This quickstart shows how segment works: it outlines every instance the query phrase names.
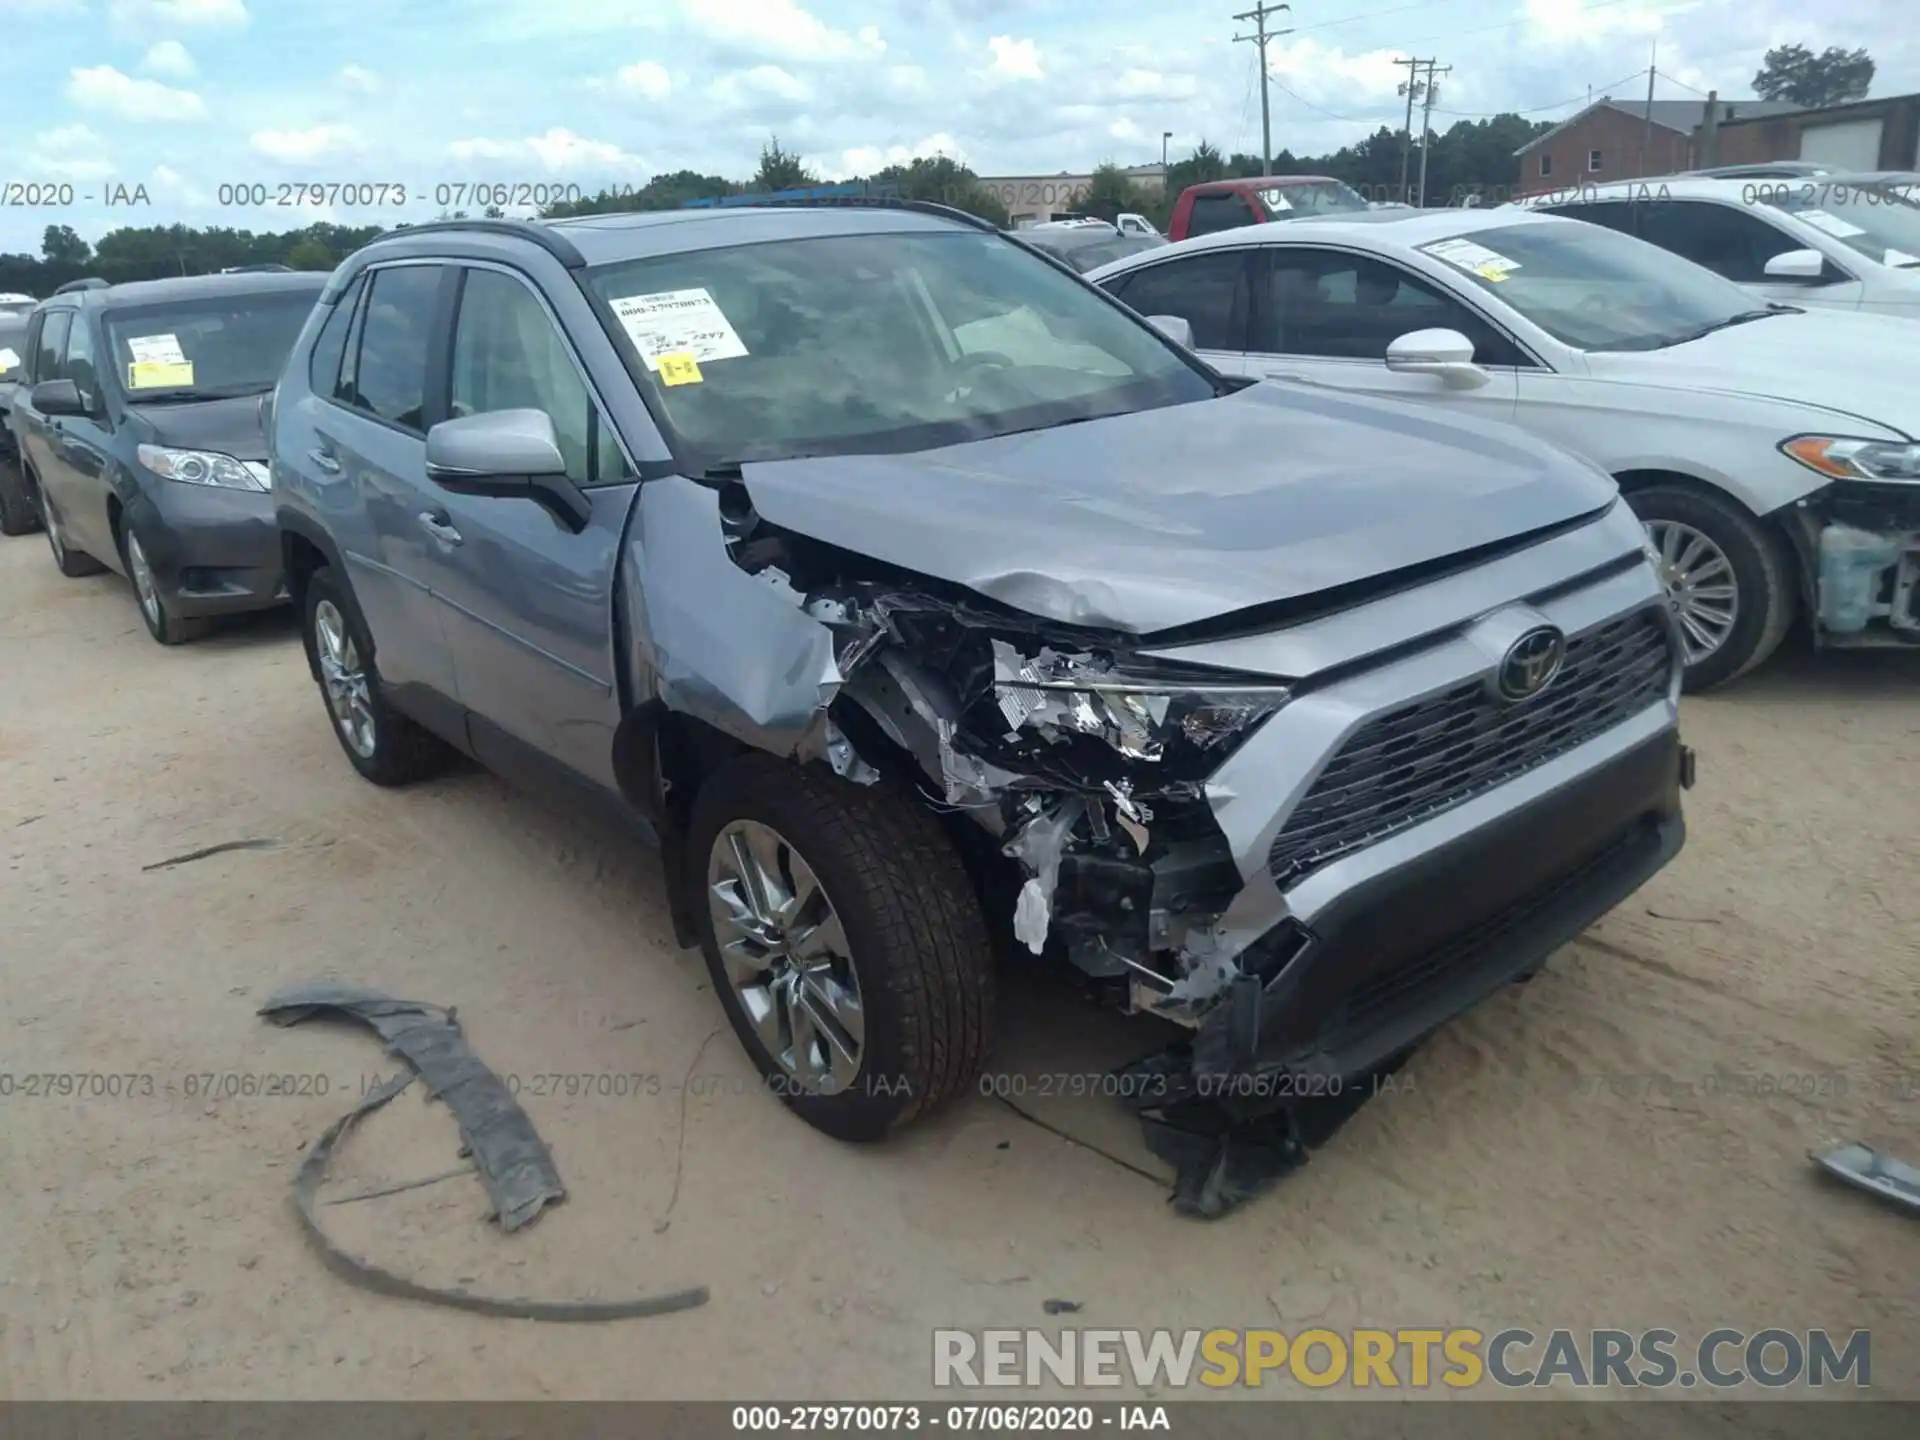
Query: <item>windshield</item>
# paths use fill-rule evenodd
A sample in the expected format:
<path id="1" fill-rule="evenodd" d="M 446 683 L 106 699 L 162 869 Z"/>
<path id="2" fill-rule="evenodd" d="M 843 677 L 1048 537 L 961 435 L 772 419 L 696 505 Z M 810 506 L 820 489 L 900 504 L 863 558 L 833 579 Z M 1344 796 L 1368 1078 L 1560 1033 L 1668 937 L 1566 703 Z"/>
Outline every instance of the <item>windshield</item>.
<path id="1" fill-rule="evenodd" d="M 1873 261 L 1898 268 L 1920 267 L 1920 205 L 1894 187 L 1851 185 L 1828 180 L 1811 180 L 1802 182 L 1754 186 L 1756 199 L 1799 218 Z"/>
<path id="2" fill-rule="evenodd" d="M 1640 351 L 1666 348 L 1745 317 L 1759 318 L 1771 313 L 1735 284 L 1660 248 L 1595 224 L 1569 219 L 1498 227 L 1423 245 L 1420 249 L 1507 304 L 1561 342 L 1587 351 Z"/>
<path id="3" fill-rule="evenodd" d="M 22 319 L 18 321 L 8 318 L 0 318 L 0 384 L 17 382 L 26 352 L 26 325 Z"/>
<path id="4" fill-rule="evenodd" d="M 314 289 L 250 294 L 242 292 L 152 306 L 109 311 L 104 318 L 114 372 L 134 401 L 159 397 L 192 399 L 266 392 L 273 387 L 321 290 L 317 284 Z"/>
<path id="5" fill-rule="evenodd" d="M 1279 218 L 1296 218 L 1301 216 L 1365 211 L 1371 208 L 1362 196 L 1344 183 L 1336 180 L 1324 180 L 1260 189 L 1259 197 L 1270 215 Z"/>
<path id="6" fill-rule="evenodd" d="M 589 272 L 589 284 L 611 307 L 648 366 L 657 409 L 683 446 L 711 463 L 844 453 L 902 452 L 1209 398 L 1215 385 L 1156 333 L 1082 283 L 997 235 L 970 231 L 842 236 L 764 243 L 627 262 Z"/>

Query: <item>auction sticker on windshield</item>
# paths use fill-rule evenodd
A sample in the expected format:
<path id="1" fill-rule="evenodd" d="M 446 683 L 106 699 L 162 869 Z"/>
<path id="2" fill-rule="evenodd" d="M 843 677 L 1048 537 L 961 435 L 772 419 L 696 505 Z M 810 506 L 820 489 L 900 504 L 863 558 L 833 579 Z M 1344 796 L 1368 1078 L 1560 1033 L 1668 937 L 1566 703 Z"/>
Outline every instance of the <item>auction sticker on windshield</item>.
<path id="1" fill-rule="evenodd" d="M 21 363 L 20 356 L 10 348 L 0 347 L 0 371 L 7 371 L 18 367 Z"/>
<path id="2" fill-rule="evenodd" d="M 650 370 L 660 371 L 663 356 L 689 356 L 696 365 L 750 354 L 725 315 L 704 287 L 611 299 L 612 310 Z M 685 378 L 669 383 L 689 383 Z"/>
<path id="3" fill-rule="evenodd" d="M 1842 239 L 1856 237 L 1866 233 L 1863 228 L 1823 210 L 1815 209 L 1797 212 L 1800 219 L 1829 235 Z"/>
<path id="4" fill-rule="evenodd" d="M 186 364 L 187 360 L 176 336 L 170 333 L 156 335 L 132 337 L 127 340 L 128 348 L 134 362 L 177 365 Z"/>
<path id="5" fill-rule="evenodd" d="M 1437 259 L 1492 282 L 1504 281 L 1511 272 L 1521 268 L 1519 263 L 1475 242 L 1462 238 L 1455 238 L 1427 244 L 1420 249 Z"/>
<path id="6" fill-rule="evenodd" d="M 141 361 L 136 360 L 128 366 L 128 386 L 130 390 L 187 387 L 194 385 L 194 367 L 191 362 Z"/>

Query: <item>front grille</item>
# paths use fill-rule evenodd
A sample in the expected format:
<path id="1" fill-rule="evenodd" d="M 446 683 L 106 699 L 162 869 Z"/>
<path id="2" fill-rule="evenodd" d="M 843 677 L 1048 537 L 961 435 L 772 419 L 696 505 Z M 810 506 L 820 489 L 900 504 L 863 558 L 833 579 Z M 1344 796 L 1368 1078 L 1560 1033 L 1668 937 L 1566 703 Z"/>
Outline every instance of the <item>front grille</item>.
<path id="1" fill-rule="evenodd" d="M 1556 757 L 1658 702 L 1668 693 L 1672 664 L 1666 622 L 1657 611 L 1640 611 L 1570 638 L 1562 670 L 1542 697 L 1518 707 L 1499 702 L 1478 679 L 1373 718 L 1354 733 L 1318 778 L 1272 843 L 1268 865 L 1275 881 L 1284 887 L 1335 859 L 1464 802 Z"/>

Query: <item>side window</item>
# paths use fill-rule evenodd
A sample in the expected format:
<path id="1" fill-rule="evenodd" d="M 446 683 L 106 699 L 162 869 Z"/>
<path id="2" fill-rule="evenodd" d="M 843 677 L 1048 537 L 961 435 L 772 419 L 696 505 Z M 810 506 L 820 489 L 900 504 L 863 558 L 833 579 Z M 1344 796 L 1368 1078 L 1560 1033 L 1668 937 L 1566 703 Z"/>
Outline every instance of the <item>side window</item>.
<path id="1" fill-rule="evenodd" d="M 61 360 L 66 344 L 71 312 L 64 309 L 45 313 L 42 318 L 42 326 L 34 352 L 33 375 L 36 382 L 59 377 Z"/>
<path id="2" fill-rule="evenodd" d="M 353 325 L 358 304 L 365 285 L 364 272 L 336 302 L 316 341 L 310 357 L 309 384 L 313 393 L 322 397 L 335 395 L 339 384 L 349 331 Z"/>
<path id="3" fill-rule="evenodd" d="M 1130 275 L 1122 298 L 1139 316 L 1172 315 L 1186 319 L 1192 328 L 1195 348 L 1231 351 L 1247 349 L 1248 282 L 1245 250 L 1217 251 L 1154 265 Z"/>
<path id="4" fill-rule="evenodd" d="M 62 367 L 57 373 L 58 377 L 72 380 L 90 406 L 97 403 L 101 394 L 91 327 L 84 315 L 75 315 L 70 330 Z"/>
<path id="5" fill-rule="evenodd" d="M 16 378 L 21 384 L 29 384 L 34 381 L 36 369 L 35 361 L 45 314 L 35 314 L 30 317 L 20 354 L 20 370 Z"/>
<path id="6" fill-rule="evenodd" d="M 466 272 L 452 350 L 451 413 L 455 417 L 519 408 L 539 409 L 550 416 L 570 480 L 584 486 L 618 480 L 627 472 L 610 428 L 598 414 L 565 340 L 532 290 L 516 278 L 493 270 L 471 269 Z"/>
<path id="7" fill-rule="evenodd" d="M 1623 233 L 1631 234 L 1633 230 L 1632 206 L 1622 201 L 1596 202 L 1549 207 L 1546 213 L 1595 224 Z"/>
<path id="8" fill-rule="evenodd" d="M 1511 342 L 1466 305 L 1398 267 L 1368 256 L 1278 246 L 1270 250 L 1269 302 L 1262 338 L 1272 341 L 1257 348 L 1275 353 L 1384 361 L 1389 343 L 1406 333 L 1428 329 L 1451 329 L 1473 341 L 1475 362 L 1486 365 L 1510 366 L 1528 363 Z"/>
<path id="9" fill-rule="evenodd" d="M 1237 192 L 1225 191 L 1196 195 L 1189 218 L 1188 235 L 1200 235 L 1254 224 L 1258 219 L 1244 197 Z"/>
<path id="10" fill-rule="evenodd" d="M 1764 264 L 1775 255 L 1802 247 L 1799 242 L 1739 207 L 1697 201 L 1655 200 L 1639 204 L 1638 233 L 1641 238 L 1702 265 L 1737 283 L 1756 283 L 1765 279 Z"/>
<path id="11" fill-rule="evenodd" d="M 427 361 L 444 267 L 432 265 L 412 265 L 380 270 L 372 276 L 351 383 L 343 372 L 342 386 L 347 392 L 347 403 L 403 428 L 424 432 Z"/>

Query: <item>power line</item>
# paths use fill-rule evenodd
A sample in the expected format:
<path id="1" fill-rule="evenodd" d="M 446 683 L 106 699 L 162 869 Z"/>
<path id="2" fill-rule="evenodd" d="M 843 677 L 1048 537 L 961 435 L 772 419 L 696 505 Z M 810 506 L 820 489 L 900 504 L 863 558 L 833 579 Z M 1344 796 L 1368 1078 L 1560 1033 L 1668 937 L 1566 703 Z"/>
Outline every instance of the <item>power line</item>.
<path id="1" fill-rule="evenodd" d="M 1285 3 L 1273 6 L 1259 0 L 1254 9 L 1234 16 L 1235 21 L 1253 21 L 1256 27 L 1255 34 L 1234 36 L 1235 43 L 1248 42 L 1256 45 L 1259 58 L 1262 114 L 1263 149 L 1263 174 L 1270 173 L 1272 148 L 1268 85 L 1267 46 L 1270 40 L 1291 31 L 1269 32 L 1266 27 L 1268 16 L 1284 12 L 1290 13 L 1290 6 Z"/>

